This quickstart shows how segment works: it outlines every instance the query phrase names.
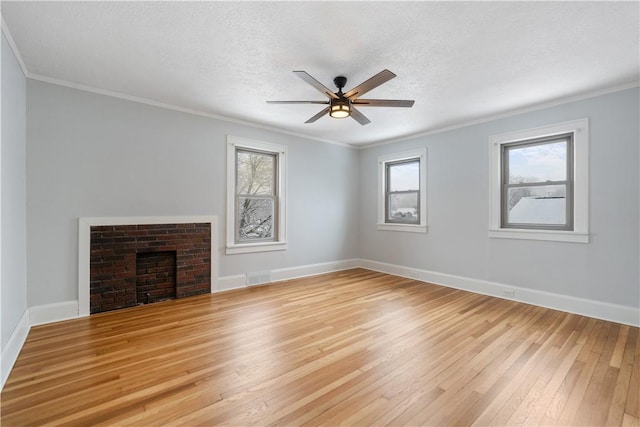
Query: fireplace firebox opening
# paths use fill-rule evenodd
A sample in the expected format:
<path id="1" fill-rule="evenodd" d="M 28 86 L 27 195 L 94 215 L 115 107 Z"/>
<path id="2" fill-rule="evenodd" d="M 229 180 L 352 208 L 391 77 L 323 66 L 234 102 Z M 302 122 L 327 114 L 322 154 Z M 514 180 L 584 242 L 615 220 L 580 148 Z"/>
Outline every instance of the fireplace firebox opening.
<path id="1" fill-rule="evenodd" d="M 146 304 L 176 298 L 176 251 L 158 251 L 156 252 L 140 252 L 136 254 L 136 300 L 138 305 Z"/>

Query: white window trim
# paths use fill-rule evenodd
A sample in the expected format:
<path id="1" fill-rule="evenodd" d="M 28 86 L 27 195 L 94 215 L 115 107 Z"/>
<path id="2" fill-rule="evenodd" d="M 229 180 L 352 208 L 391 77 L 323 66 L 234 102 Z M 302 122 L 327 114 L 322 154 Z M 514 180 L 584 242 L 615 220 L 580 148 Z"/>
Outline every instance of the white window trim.
<path id="1" fill-rule="evenodd" d="M 427 233 L 428 229 L 427 224 L 427 180 L 426 171 L 427 155 L 426 148 L 399 153 L 381 156 L 378 159 L 378 216 L 377 229 L 383 231 L 395 231 L 421 233 Z M 385 223 L 385 201 L 386 175 L 385 171 L 387 163 L 410 159 L 419 157 L 420 183 L 420 224 L 411 224 Z"/>
<path id="2" fill-rule="evenodd" d="M 287 250 L 286 230 L 286 146 L 247 139 L 227 134 L 227 198 L 226 239 L 226 255 L 235 254 Z M 251 150 L 258 150 L 277 154 L 278 170 L 277 190 L 278 198 L 278 205 L 277 210 L 278 214 L 277 235 L 275 241 L 263 242 L 235 243 L 236 210 L 235 199 L 235 172 L 235 148 L 245 148 Z"/>
<path id="3" fill-rule="evenodd" d="M 490 168 L 490 214 L 489 237 L 494 238 L 526 239 L 581 243 L 589 243 L 589 188 L 588 166 L 589 162 L 589 123 L 587 118 L 580 119 L 537 128 L 491 136 L 489 138 Z M 503 144 L 556 135 L 570 133 L 574 133 L 573 184 L 573 197 L 574 231 L 569 231 L 501 228 L 501 151 Z"/>

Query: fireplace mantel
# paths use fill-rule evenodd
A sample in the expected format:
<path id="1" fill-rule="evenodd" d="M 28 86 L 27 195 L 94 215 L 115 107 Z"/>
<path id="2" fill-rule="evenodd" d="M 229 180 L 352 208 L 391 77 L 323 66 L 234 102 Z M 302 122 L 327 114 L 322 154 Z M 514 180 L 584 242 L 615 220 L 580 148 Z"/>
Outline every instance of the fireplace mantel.
<path id="1" fill-rule="evenodd" d="M 217 216 L 160 216 L 156 217 L 79 217 L 78 256 L 79 254 L 78 277 L 79 317 L 90 315 L 90 257 L 91 227 L 100 226 L 139 225 L 164 224 L 209 223 L 211 231 L 211 292 L 215 292 L 217 288 L 218 264 L 217 223 Z"/>

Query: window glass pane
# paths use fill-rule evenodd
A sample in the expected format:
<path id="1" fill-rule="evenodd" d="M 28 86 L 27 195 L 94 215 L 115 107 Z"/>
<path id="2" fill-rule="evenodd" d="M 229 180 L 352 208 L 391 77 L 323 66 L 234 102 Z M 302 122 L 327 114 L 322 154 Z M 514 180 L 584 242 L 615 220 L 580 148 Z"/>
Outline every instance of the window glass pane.
<path id="1" fill-rule="evenodd" d="M 389 220 L 393 222 L 408 223 L 419 223 L 418 210 L 418 191 L 414 192 L 395 194 L 392 193 L 388 195 Z"/>
<path id="2" fill-rule="evenodd" d="M 275 172 L 276 164 L 275 155 L 248 151 L 239 150 L 236 152 L 237 194 L 264 195 L 275 195 Z"/>
<path id="3" fill-rule="evenodd" d="M 419 190 L 419 160 L 414 161 L 388 165 L 388 171 L 389 187 L 388 191 L 405 191 L 412 190 L 416 191 Z"/>
<path id="4" fill-rule="evenodd" d="M 511 147 L 507 150 L 509 165 L 509 184 L 520 183 L 556 181 L 563 181 L 567 179 L 567 140 L 560 140 L 555 142 L 519 147 Z"/>
<path id="5" fill-rule="evenodd" d="M 274 235 L 274 201 L 272 198 L 238 197 L 239 224 L 238 233 L 238 240 L 243 241 L 273 239 Z"/>
<path id="6" fill-rule="evenodd" d="M 520 187 L 508 189 L 508 222 L 514 224 L 531 224 L 562 225 L 566 224 L 566 185 L 552 185 L 548 186 Z"/>

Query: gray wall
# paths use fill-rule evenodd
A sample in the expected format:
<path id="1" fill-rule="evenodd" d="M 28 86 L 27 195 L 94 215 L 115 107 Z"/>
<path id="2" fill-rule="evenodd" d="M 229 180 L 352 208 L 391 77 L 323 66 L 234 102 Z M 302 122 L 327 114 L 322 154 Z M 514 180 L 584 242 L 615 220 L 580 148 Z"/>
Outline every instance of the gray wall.
<path id="1" fill-rule="evenodd" d="M 350 148 L 307 140 L 297 137 L 127 101 L 36 81 L 29 80 L 27 85 L 28 229 L 28 304 L 33 306 L 77 299 L 77 217 L 193 215 L 219 215 L 220 276 L 355 258 L 358 254 L 357 199 L 358 183 L 358 152 Z M 253 254 L 225 255 L 226 134 L 287 145 L 288 250 Z"/>
<path id="2" fill-rule="evenodd" d="M 16 327 L 27 308 L 26 249 L 26 96 L 26 79 L 3 33 L 1 48 L 2 59 L 1 82 L 2 113 L 1 117 L 2 125 L 0 154 L 1 160 L 1 219 L 0 228 L 2 237 L 0 266 L 1 334 L 1 348 L 5 348 L 10 335 Z"/>
<path id="3" fill-rule="evenodd" d="M 28 305 L 32 306 L 77 299 L 77 218 L 82 216 L 219 215 L 220 276 L 354 258 L 360 258 L 628 306 L 638 306 L 639 212 L 638 88 L 626 90 L 410 140 L 359 151 L 255 128 L 167 110 L 31 80 L 27 82 Z M 487 238 L 489 209 L 488 144 L 489 135 L 546 125 L 588 116 L 591 126 L 590 159 L 590 244 L 581 244 Z M 288 251 L 225 256 L 223 251 L 225 218 L 225 138 L 227 134 L 288 145 Z M 428 234 L 376 231 L 377 156 L 426 146 L 428 151 Z"/>
<path id="4" fill-rule="evenodd" d="M 520 287 L 635 307 L 639 306 L 639 166 L 639 91 L 635 88 L 410 140 L 366 149 L 360 155 L 360 258 L 437 272 L 497 282 Z M 488 139 L 490 135 L 526 129 L 581 118 L 590 118 L 590 221 L 591 243 L 585 244 L 488 238 L 489 208 Z M 427 146 L 428 166 L 428 234 L 421 234 L 380 231 L 376 230 L 377 176 L 377 156 L 404 151 Z"/>

